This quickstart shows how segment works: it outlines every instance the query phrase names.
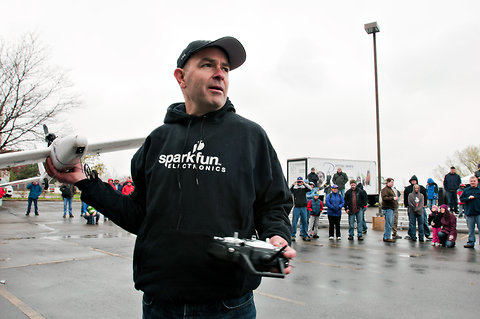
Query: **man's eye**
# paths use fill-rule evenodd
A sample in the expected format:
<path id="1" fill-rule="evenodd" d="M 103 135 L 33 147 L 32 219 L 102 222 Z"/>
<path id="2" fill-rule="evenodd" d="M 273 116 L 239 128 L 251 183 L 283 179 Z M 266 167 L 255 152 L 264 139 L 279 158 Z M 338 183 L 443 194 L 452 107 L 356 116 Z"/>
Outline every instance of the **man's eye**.
<path id="1" fill-rule="evenodd" d="M 213 65 L 210 63 L 205 63 L 201 66 L 204 67 L 210 67 Z"/>
<path id="2" fill-rule="evenodd" d="M 223 71 L 227 73 L 231 70 L 227 67 L 224 67 L 223 70 Z"/>

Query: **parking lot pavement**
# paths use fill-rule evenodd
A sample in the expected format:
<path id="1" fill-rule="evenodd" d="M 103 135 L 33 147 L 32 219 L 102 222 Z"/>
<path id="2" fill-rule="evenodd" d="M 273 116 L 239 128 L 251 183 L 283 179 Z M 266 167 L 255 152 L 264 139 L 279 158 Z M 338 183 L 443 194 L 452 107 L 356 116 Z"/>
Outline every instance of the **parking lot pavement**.
<path id="1" fill-rule="evenodd" d="M 369 230 L 364 241 L 347 241 L 347 229 L 342 228 L 342 240 L 328 241 L 327 229 L 321 228 L 319 239 L 309 242 L 298 241 L 293 244 L 298 256 L 293 262 L 293 273 L 284 279 L 266 278 L 255 292 L 258 318 L 290 318 L 294 317 L 331 318 L 430 318 L 451 315 L 471 319 L 477 316 L 477 297 L 480 286 L 479 249 L 464 249 L 465 234 L 459 234 L 458 248 L 449 249 L 403 240 L 391 244 L 382 242 L 382 232 Z M 98 225 L 85 225 L 85 220 L 79 218 L 80 203 L 74 203 L 74 218 L 63 219 L 63 202 L 40 202 L 40 215 L 25 217 L 25 201 L 5 201 L 0 210 L 0 294 L 0 318 L 141 318 L 141 293 L 133 289 L 132 270 L 132 255 L 135 236 L 102 219 Z"/>

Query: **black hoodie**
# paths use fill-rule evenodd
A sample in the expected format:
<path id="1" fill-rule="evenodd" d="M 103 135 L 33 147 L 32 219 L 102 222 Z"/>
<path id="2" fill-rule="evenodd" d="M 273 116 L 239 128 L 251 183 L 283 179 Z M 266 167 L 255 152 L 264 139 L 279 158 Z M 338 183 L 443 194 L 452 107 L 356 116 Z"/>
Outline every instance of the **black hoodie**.
<path id="1" fill-rule="evenodd" d="M 414 184 L 410 183 L 413 181 L 411 180 L 415 180 L 418 185 L 418 178 L 415 176 L 417 175 L 413 175 L 409 181 L 410 185 L 404 188 L 404 207 L 408 207 L 408 195 L 414 191 Z M 427 204 L 427 192 L 425 187 L 421 185 L 419 185 L 420 187 L 420 193 L 424 195 L 424 206 L 428 205 Z"/>
<path id="2" fill-rule="evenodd" d="M 291 196 L 275 152 L 265 132 L 259 125 L 236 114 L 233 106 L 228 99 L 223 108 L 200 117 L 187 115 L 184 103 L 173 104 L 168 109 L 164 125 L 154 130 L 134 156 L 131 165 L 132 177 L 136 187 L 131 196 L 121 196 L 105 183 L 98 181 L 85 180 L 76 184 L 82 189 L 82 200 L 95 207 L 121 227 L 137 235 L 134 253 L 134 279 L 136 288 L 165 301 L 186 302 L 203 302 L 238 297 L 258 287 L 261 278 L 245 274 L 239 266 L 214 259 L 206 251 L 214 236 L 232 236 L 237 230 L 240 238 L 248 238 L 257 233 L 261 240 L 278 234 L 289 241 L 291 231 L 288 213 L 291 207 Z"/>

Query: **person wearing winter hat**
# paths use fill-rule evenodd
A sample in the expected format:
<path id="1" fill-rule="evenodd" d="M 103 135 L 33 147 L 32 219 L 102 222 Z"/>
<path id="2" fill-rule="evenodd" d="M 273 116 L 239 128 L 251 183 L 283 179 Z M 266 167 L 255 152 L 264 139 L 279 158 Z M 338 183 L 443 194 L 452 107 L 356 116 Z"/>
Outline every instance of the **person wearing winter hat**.
<path id="1" fill-rule="evenodd" d="M 454 248 L 457 235 L 456 224 L 456 218 L 454 214 L 450 212 L 447 205 L 442 204 L 439 209 L 441 216 L 442 216 L 440 221 L 442 229 L 438 233 L 438 238 L 441 245 L 448 248 Z"/>
<path id="2" fill-rule="evenodd" d="M 439 211 L 438 206 L 434 205 L 432 205 L 431 212 L 428 216 L 428 222 L 432 227 L 433 237 L 432 242 L 432 246 L 437 246 L 440 242 L 439 243 L 438 232 L 440 231 L 441 227 L 441 220 L 442 216 L 440 212 Z"/>
<path id="3" fill-rule="evenodd" d="M 309 184 L 305 183 L 302 177 L 298 177 L 296 181 L 291 186 L 290 190 L 293 196 L 294 202 L 294 206 L 292 214 L 292 227 L 291 240 L 295 242 L 298 222 L 299 217 L 300 219 L 300 231 L 303 241 L 312 241 L 308 233 L 308 214 L 307 207 L 308 203 L 307 198 L 307 193 L 313 189 Z"/>

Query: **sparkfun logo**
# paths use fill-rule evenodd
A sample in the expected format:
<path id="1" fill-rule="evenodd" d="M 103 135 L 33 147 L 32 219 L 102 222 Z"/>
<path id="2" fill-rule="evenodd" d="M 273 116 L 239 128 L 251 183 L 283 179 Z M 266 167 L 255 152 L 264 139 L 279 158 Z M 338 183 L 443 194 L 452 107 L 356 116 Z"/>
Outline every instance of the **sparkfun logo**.
<path id="1" fill-rule="evenodd" d="M 212 171 L 225 173 L 226 169 L 220 162 L 218 157 L 205 155 L 201 151 L 205 148 L 205 144 L 201 139 L 193 146 L 193 150 L 185 154 L 173 154 L 165 155 L 163 154 L 159 156 L 159 163 L 170 169 L 176 169 L 180 168 L 185 169 L 194 169 L 202 171 Z"/>

